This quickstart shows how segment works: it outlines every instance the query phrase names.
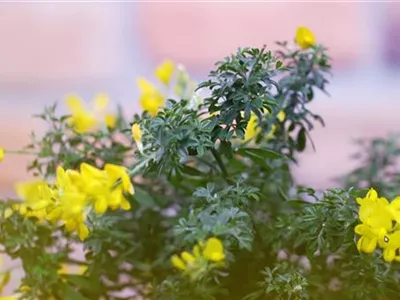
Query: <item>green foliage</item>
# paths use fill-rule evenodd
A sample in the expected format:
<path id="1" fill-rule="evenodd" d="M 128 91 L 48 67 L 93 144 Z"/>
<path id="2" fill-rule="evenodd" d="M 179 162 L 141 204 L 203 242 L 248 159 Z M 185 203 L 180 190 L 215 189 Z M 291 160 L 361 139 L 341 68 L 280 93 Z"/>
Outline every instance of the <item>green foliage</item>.
<path id="1" fill-rule="evenodd" d="M 262 119 L 263 109 L 272 109 L 272 107 L 277 105 L 271 91 L 273 87 L 278 88 L 277 83 L 272 80 L 272 76 L 276 75 L 278 71 L 276 66 L 276 58 L 272 56 L 271 51 L 265 51 L 265 47 L 261 49 L 253 48 L 238 49 L 238 54 L 225 58 L 225 61 L 216 63 L 217 69 L 209 74 L 210 80 L 200 84 L 198 88 L 208 88 L 212 91 L 212 95 L 204 100 L 204 104 L 210 113 L 218 113 L 217 121 L 218 126 L 214 130 L 213 135 L 223 140 L 230 140 L 235 132 L 239 138 L 243 138 L 246 126 L 252 112 Z"/>
<path id="2" fill-rule="evenodd" d="M 362 165 L 343 179 L 343 189 L 332 189 L 321 192 L 297 185 L 292 177 L 291 167 L 296 161 L 296 154 L 310 146 L 310 132 L 318 121 L 323 124 L 322 118 L 308 110 L 317 90 L 325 92 L 330 65 L 326 50 L 319 45 L 303 50 L 292 50 L 281 42 L 280 50 L 274 53 L 263 48 L 243 48 L 217 64 L 206 82 L 200 84 L 197 89 L 210 92 L 199 107 L 193 107 L 191 99 L 177 100 L 170 99 L 154 118 L 145 112 L 126 121 L 120 109 L 115 128 L 104 127 L 92 132 L 77 134 L 66 116 L 57 116 L 55 106 L 48 107 L 39 117 L 50 125 L 42 137 L 32 136 L 32 142 L 25 150 L 37 153 L 28 170 L 46 180 L 54 176 L 58 164 L 76 171 L 83 162 L 102 168 L 107 163 L 126 165 L 136 193 L 128 196 L 132 209 L 125 211 L 117 210 L 98 215 L 92 210 L 87 216 L 90 235 L 82 244 L 75 235 L 67 233 L 60 225 L 42 222 L 14 211 L 11 216 L 5 217 L 16 200 L 4 202 L 0 207 L 0 241 L 6 254 L 21 261 L 25 274 L 19 291 L 23 299 L 146 299 L 169 300 L 341 299 L 397 299 L 400 270 L 397 264 L 389 265 L 382 260 L 379 252 L 369 255 L 360 254 L 357 249 L 354 228 L 358 222 L 356 198 L 365 195 L 363 188 L 373 186 L 386 195 L 394 196 L 399 186 L 398 173 L 393 171 L 399 152 L 396 140 L 375 139 L 369 144 L 362 142 Z M 216 237 L 223 242 L 225 256 L 220 265 L 193 279 L 170 261 L 172 255 L 191 251 L 211 237 Z M 134 143 L 130 135 L 129 121 L 141 125 L 143 149 Z M 257 117 L 257 128 L 261 129 L 252 140 L 242 140 L 253 115 Z M 88 267 L 84 273 L 68 274 L 58 272 L 63 264 Z M 85 254 L 81 261 L 73 258 L 73 249 L 77 244 L 82 246 Z M 186 255 L 184 267 L 194 258 Z M 282 110 L 286 118 L 277 117 Z"/>
<path id="3" fill-rule="evenodd" d="M 191 208 L 186 218 L 181 218 L 175 228 L 174 232 L 177 237 L 183 236 L 184 241 L 192 242 L 204 240 L 209 236 L 217 236 L 224 237 L 224 240 L 230 244 L 234 243 L 240 248 L 251 250 L 253 238 L 253 234 L 251 218 L 246 208 L 249 201 L 257 201 L 259 197 L 257 194 L 257 189 L 242 187 L 238 184 L 237 186 L 231 186 L 218 193 L 214 193 L 212 185 L 208 185 L 207 188 L 199 188 L 193 195 L 197 197 L 196 202 Z"/>
<path id="4" fill-rule="evenodd" d="M 40 176 L 45 178 L 52 177 L 55 173 L 57 166 L 62 165 L 66 168 L 77 169 L 84 162 L 101 167 L 106 163 L 122 164 L 127 153 L 132 151 L 132 142 L 130 138 L 125 140 L 118 137 L 118 133 L 127 127 L 127 123 L 123 117 L 120 108 L 117 116 L 116 127 L 112 128 L 108 127 L 82 135 L 75 132 L 68 121 L 68 115 L 58 117 L 56 113 L 57 104 L 46 107 L 42 114 L 35 115 L 35 117 L 45 121 L 48 127 L 43 136 L 37 137 L 33 131 L 31 134 L 31 143 L 24 148 L 30 150 L 38 155 L 28 166 L 28 171 L 32 171 L 34 176 Z"/>
<path id="5" fill-rule="evenodd" d="M 396 167 L 400 156 L 399 135 L 392 134 L 385 138 L 361 139 L 355 141 L 359 151 L 352 155 L 353 159 L 357 160 L 358 166 L 345 176 L 338 181 L 347 187 L 355 187 L 360 188 L 373 187 L 378 191 L 385 194 L 390 198 L 393 198 L 398 195 L 398 191 L 400 187 L 400 174 Z"/>
<path id="6" fill-rule="evenodd" d="M 259 283 L 260 290 L 244 298 L 244 300 L 249 300 L 264 299 L 266 295 L 270 299 L 276 299 L 285 300 L 283 299 L 297 300 L 310 299 L 307 290 L 307 279 L 298 271 L 292 268 L 287 264 L 278 264 L 274 269 L 266 268 L 262 273 L 264 276 L 264 280 Z"/>

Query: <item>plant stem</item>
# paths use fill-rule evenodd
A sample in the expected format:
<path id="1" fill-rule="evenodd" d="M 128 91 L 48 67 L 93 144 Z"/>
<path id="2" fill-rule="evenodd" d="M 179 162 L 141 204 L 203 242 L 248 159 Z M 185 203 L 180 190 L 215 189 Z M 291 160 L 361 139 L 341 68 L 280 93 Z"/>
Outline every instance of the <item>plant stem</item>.
<path id="1" fill-rule="evenodd" d="M 223 162 L 218 152 L 213 148 L 211 150 L 212 154 L 214 157 L 217 163 L 223 174 L 225 180 L 227 181 L 228 174 L 225 167 Z"/>
<path id="2" fill-rule="evenodd" d="M 22 154 L 33 155 L 37 155 L 39 154 L 35 152 L 31 152 L 24 150 L 6 150 L 5 148 L 5 153 L 8 154 Z"/>

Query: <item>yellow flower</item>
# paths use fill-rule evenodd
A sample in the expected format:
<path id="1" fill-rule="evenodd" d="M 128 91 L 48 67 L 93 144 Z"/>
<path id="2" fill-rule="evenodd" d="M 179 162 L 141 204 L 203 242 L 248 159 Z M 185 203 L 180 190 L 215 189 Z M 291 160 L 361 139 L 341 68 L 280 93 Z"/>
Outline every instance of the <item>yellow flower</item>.
<path id="1" fill-rule="evenodd" d="M 299 27 L 296 32 L 296 43 L 301 47 L 299 48 L 306 49 L 312 47 L 316 44 L 316 40 L 314 35 L 308 28 L 304 27 Z"/>
<path id="2" fill-rule="evenodd" d="M 181 257 L 185 262 L 185 263 L 189 265 L 194 263 L 196 261 L 196 257 L 189 253 L 190 252 L 185 251 L 181 253 Z"/>
<path id="3" fill-rule="evenodd" d="M 400 231 L 397 231 L 384 237 L 384 242 L 382 243 L 383 253 L 383 257 L 386 262 L 392 262 L 393 260 L 400 261 L 400 254 L 399 256 L 398 251 L 400 248 Z"/>
<path id="4" fill-rule="evenodd" d="M 193 254 L 197 259 L 202 257 L 201 252 L 200 244 L 196 245 L 193 248 Z"/>
<path id="5" fill-rule="evenodd" d="M 4 152 L 5 152 L 3 148 L 0 147 L 0 162 L 2 162 L 4 158 Z"/>
<path id="6" fill-rule="evenodd" d="M 70 118 L 70 123 L 75 129 L 77 133 L 85 133 L 90 131 L 94 129 L 98 124 L 94 114 L 84 109 L 82 101 L 78 96 L 74 95 L 69 95 L 66 99 L 67 105 L 72 114 Z"/>
<path id="7" fill-rule="evenodd" d="M 169 85 L 170 81 L 174 71 L 175 66 L 174 65 L 172 61 L 168 60 L 166 60 L 160 65 L 156 68 L 155 73 L 156 77 L 164 84 L 167 86 Z"/>
<path id="8" fill-rule="evenodd" d="M 134 189 L 132 184 L 128 173 L 126 168 L 125 167 L 112 164 L 106 164 L 104 168 L 113 184 L 118 181 L 122 183 L 117 186 L 118 189 L 118 186 L 122 188 L 122 192 L 124 192 L 128 193 L 132 195 L 134 194 Z"/>
<path id="9" fill-rule="evenodd" d="M 173 266 L 181 270 L 185 270 L 186 269 L 186 265 L 182 259 L 177 255 L 173 255 L 171 258 L 171 262 Z"/>
<path id="10" fill-rule="evenodd" d="M 258 120 L 257 116 L 253 113 L 252 113 L 245 131 L 245 136 L 244 140 L 245 142 L 250 140 L 254 138 L 259 134 L 262 132 L 261 128 L 258 124 Z M 265 134 L 264 138 L 267 139 L 273 138 L 276 130 L 276 125 L 271 125 L 271 130 L 267 133 Z M 286 116 L 285 112 L 282 109 L 276 116 L 279 121 L 282 122 L 285 120 Z M 264 112 L 266 115 L 270 112 L 266 109 L 265 108 Z"/>
<path id="11" fill-rule="evenodd" d="M 109 105 L 109 99 L 108 95 L 103 93 L 100 93 L 95 96 L 94 103 L 94 109 L 96 113 L 103 116 L 105 124 L 108 128 L 115 128 L 116 124 L 116 117 L 114 114 L 106 113 Z"/>
<path id="12" fill-rule="evenodd" d="M 57 273 L 58 275 L 69 274 L 69 272 L 68 265 L 66 264 L 62 264 L 60 268 L 58 269 Z"/>
<path id="13" fill-rule="evenodd" d="M 46 218 L 47 213 L 47 209 L 51 208 L 54 204 L 53 198 L 54 192 L 48 185 L 46 182 L 40 181 L 30 181 L 32 182 L 18 183 L 16 185 L 16 189 L 17 195 L 26 203 L 15 206 L 15 207 L 22 215 L 26 215 L 28 217 L 35 217 L 42 221 Z"/>
<path id="14" fill-rule="evenodd" d="M 74 170 L 65 170 L 60 166 L 57 168 L 54 188 L 50 188 L 46 182 L 40 181 L 29 182 L 15 185 L 18 194 L 26 203 L 13 205 L 13 209 L 18 211 L 28 217 L 36 217 L 42 221 L 46 220 L 55 223 L 59 222 L 65 226 L 65 230 L 69 232 L 76 232 L 82 241 L 88 237 L 89 233 L 89 229 L 86 224 L 86 217 L 90 210 L 94 208 L 95 212 L 99 214 L 103 213 L 109 208 L 114 209 L 121 208 L 127 211 L 131 207 L 129 202 L 125 197 L 126 193 L 133 194 L 134 190 L 127 170 L 121 166 L 110 164 L 106 164 L 103 171 L 86 163 L 82 163 L 79 172 Z M 13 211 L 5 210 L 3 213 L 5 217 L 10 217 Z"/>
<path id="15" fill-rule="evenodd" d="M 105 123 L 107 127 L 111 128 L 115 128 L 117 119 L 115 115 L 110 114 L 106 114 L 104 117 Z"/>
<path id="16" fill-rule="evenodd" d="M 393 215 L 390 209 L 389 203 L 387 199 L 378 196 L 375 190 L 371 189 L 368 193 L 365 198 L 358 198 L 357 201 L 360 205 L 359 212 L 359 218 L 361 222 L 365 224 L 374 228 L 382 228 L 386 230 L 391 229 L 392 225 L 392 219 Z"/>
<path id="17" fill-rule="evenodd" d="M 120 208 L 124 210 L 130 210 L 131 206 L 128 200 L 125 198 L 124 193 L 128 193 L 132 195 L 134 194 L 134 189 L 127 171 L 124 167 L 116 165 L 110 164 L 106 164 L 104 168 L 109 178 L 109 182 L 111 191 L 111 194 L 109 202 L 109 206 L 114 210 Z"/>
<path id="18" fill-rule="evenodd" d="M 5 209 L 3 214 L 5 219 L 7 219 L 12 216 L 13 212 L 14 211 L 10 208 L 7 208 Z"/>
<path id="19" fill-rule="evenodd" d="M 244 141 L 248 141 L 256 137 L 261 131 L 261 127 L 258 126 L 258 119 L 256 115 L 255 114 L 251 114 L 249 121 L 246 128 L 245 133 Z"/>
<path id="20" fill-rule="evenodd" d="M 108 200 L 110 192 L 110 188 L 108 182 L 108 176 L 104 170 L 100 170 L 88 164 L 84 163 L 80 165 L 80 174 L 76 174 L 72 175 L 76 184 L 80 186 L 82 191 L 85 193 L 94 205 L 95 212 L 98 214 L 104 213 L 107 209 L 108 205 Z"/>
<path id="21" fill-rule="evenodd" d="M 364 198 L 357 198 L 356 201 L 360 206 L 358 215 L 362 224 L 357 225 L 355 228 L 355 233 L 360 235 L 357 245 L 358 250 L 367 253 L 372 253 L 376 248 L 378 246 L 384 249 L 384 260 L 390 262 L 395 259 L 400 261 L 400 257 L 396 257 L 396 252 L 400 247 L 400 235 L 399 231 L 392 232 L 397 228 L 393 226 L 392 221 L 395 221 L 399 216 L 400 198 L 398 197 L 390 203 L 384 198 L 379 196 L 375 190 L 371 188 Z"/>
<path id="22" fill-rule="evenodd" d="M 134 123 L 131 128 L 131 130 L 132 136 L 136 144 L 139 151 L 140 152 L 142 153 L 143 151 L 143 145 L 141 140 L 142 138 L 142 132 L 139 124 L 135 123 Z"/>
<path id="23" fill-rule="evenodd" d="M 366 253 L 370 253 L 374 252 L 378 244 L 382 244 L 384 241 L 387 234 L 386 230 L 382 228 L 373 228 L 367 225 L 363 224 L 360 224 L 355 227 L 355 233 L 361 236 L 358 241 L 357 244 L 357 248 L 358 250 Z"/>
<path id="24" fill-rule="evenodd" d="M 107 209 L 109 207 L 114 210 L 120 208 L 127 210 L 131 208 L 129 201 L 125 198 L 124 193 L 134 194 L 134 189 L 126 169 L 121 166 L 110 164 L 106 164 L 103 171 L 98 169 L 83 162 L 80 169 L 81 171 L 81 176 L 74 175 L 75 179 L 83 189 L 84 193 L 88 195 L 94 205 L 95 212 L 98 214 L 104 213 Z"/>
<path id="25" fill-rule="evenodd" d="M 389 208 L 390 211 L 392 215 L 392 219 L 396 221 L 399 225 L 400 223 L 400 196 L 398 196 L 390 203 Z"/>
<path id="26" fill-rule="evenodd" d="M 219 268 L 224 266 L 224 262 L 225 256 L 222 242 L 218 238 L 213 237 L 208 239 L 205 243 L 200 242 L 193 247 L 193 252 L 191 253 L 184 251 L 179 255 L 173 255 L 171 258 L 171 262 L 173 266 L 182 271 L 193 280 L 195 280 L 204 275 L 210 270 L 214 268 Z"/>
<path id="27" fill-rule="evenodd" d="M 81 275 L 85 273 L 87 269 L 87 266 L 85 265 L 80 266 L 76 269 L 74 270 L 70 268 L 72 267 L 67 264 L 62 264 L 58 271 L 56 272 L 60 275 L 67 274 L 72 274 Z"/>
<path id="28" fill-rule="evenodd" d="M 95 96 L 92 106 L 92 110 L 88 110 L 84 105 L 83 101 L 76 95 L 67 95 L 66 100 L 67 106 L 71 112 L 70 123 L 75 129 L 77 133 L 84 133 L 89 132 L 95 129 L 99 125 L 98 119 L 101 116 L 103 116 L 106 126 L 110 128 L 114 128 L 116 124 L 116 115 L 106 113 L 107 108 L 109 104 L 109 99 L 108 94 L 100 93 Z"/>
<path id="29" fill-rule="evenodd" d="M 95 111 L 100 112 L 106 110 L 109 104 L 109 98 L 107 94 L 103 93 L 100 93 L 96 95 L 94 99 L 94 107 Z"/>
<path id="30" fill-rule="evenodd" d="M 281 122 L 282 122 L 286 119 L 286 115 L 284 111 L 282 109 L 277 115 L 277 119 Z"/>
<path id="31" fill-rule="evenodd" d="M 148 112 L 151 116 L 155 116 L 161 107 L 164 105 L 165 101 L 164 97 L 162 95 L 150 82 L 143 78 L 139 78 L 137 81 L 138 86 L 141 94 L 139 99 L 142 109 Z"/>
<path id="32" fill-rule="evenodd" d="M 87 199 L 85 195 L 81 193 L 67 193 L 61 197 L 61 207 L 59 211 L 61 215 L 60 219 L 64 223 L 66 231 L 71 232 L 76 231 L 79 237 L 82 241 L 86 239 L 89 235 L 89 231 L 85 223 L 86 219 L 86 214 L 85 210 L 87 203 Z"/>
<path id="33" fill-rule="evenodd" d="M 203 251 L 203 257 L 208 260 L 211 261 L 215 262 L 219 262 L 225 259 L 225 256 L 222 242 L 217 238 L 213 237 L 207 240 Z"/>

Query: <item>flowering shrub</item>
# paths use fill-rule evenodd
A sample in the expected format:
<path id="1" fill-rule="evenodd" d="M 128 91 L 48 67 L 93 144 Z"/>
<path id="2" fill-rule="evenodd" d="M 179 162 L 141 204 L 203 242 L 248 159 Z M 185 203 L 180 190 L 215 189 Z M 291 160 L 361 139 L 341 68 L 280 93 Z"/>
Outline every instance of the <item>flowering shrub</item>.
<path id="1" fill-rule="evenodd" d="M 190 300 L 213 299 L 223 300 L 290 299 L 397 299 L 400 255 L 400 198 L 395 196 L 399 186 L 396 176 L 377 176 L 382 161 L 382 167 L 395 166 L 394 157 L 400 153 L 395 144 L 382 141 L 383 151 L 368 150 L 369 156 L 362 166 L 341 179 L 342 188 L 318 192 L 308 187 L 298 186 L 292 177 L 290 168 L 296 161 L 296 155 L 312 143 L 310 132 L 317 122 L 324 125 L 323 119 L 308 108 L 317 90 L 326 92 L 331 59 L 309 29 L 302 27 L 297 30 L 295 43 L 280 42 L 276 51 L 254 48 L 244 48 L 218 62 L 206 81 L 197 85 L 183 67 L 166 60 L 153 72 L 158 83 L 139 78 L 141 114 L 126 117 L 120 107 L 116 113 L 108 108 L 108 96 L 98 94 L 90 108 L 76 95 L 69 95 L 66 100 L 70 115 L 58 116 L 55 104 L 37 116 L 50 125 L 41 138 L 33 134 L 31 143 L 23 150 L 15 151 L 0 149 L 0 161 L 15 153 L 34 155 L 28 169 L 34 177 L 34 181 L 15 184 L 18 198 L 0 202 L 0 241 L 3 253 L 20 262 L 24 275 L 14 295 L 0 299 L 165 299 Z M 12 272 L 8 269 L 0 278 L 0 292 L 8 282 Z M 379 194 L 394 198 L 390 202 Z"/>

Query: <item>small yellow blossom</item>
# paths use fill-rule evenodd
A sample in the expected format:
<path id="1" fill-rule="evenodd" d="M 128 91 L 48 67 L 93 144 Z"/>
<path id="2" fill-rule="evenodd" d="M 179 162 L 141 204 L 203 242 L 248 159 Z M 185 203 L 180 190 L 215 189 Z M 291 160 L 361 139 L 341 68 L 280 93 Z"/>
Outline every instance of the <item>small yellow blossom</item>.
<path id="1" fill-rule="evenodd" d="M 185 270 L 186 269 L 186 265 L 182 259 L 177 255 L 173 255 L 171 258 L 171 262 L 173 266 L 181 270 Z"/>
<path id="2" fill-rule="evenodd" d="M 18 205 L 14 207 L 23 215 L 27 214 L 27 217 L 35 217 L 42 221 L 46 218 L 48 208 L 54 205 L 53 197 L 53 190 L 49 187 L 47 183 L 43 181 L 30 181 L 32 182 L 18 183 L 16 185 L 16 190 L 17 194 L 21 199 L 25 201 L 24 204 Z"/>
<path id="3" fill-rule="evenodd" d="M 296 43 L 303 49 L 307 49 L 314 46 L 316 43 L 316 39 L 314 35 L 308 28 L 304 27 L 299 27 L 296 32 Z"/>
<path id="4" fill-rule="evenodd" d="M 76 178 L 75 179 L 89 197 L 94 205 L 96 213 L 100 214 L 105 212 L 108 207 L 114 210 L 120 208 L 128 211 L 131 207 L 129 202 L 125 197 L 123 193 L 134 194 L 134 189 L 127 171 L 124 167 L 111 164 L 106 164 L 103 171 L 85 163 L 81 165 L 81 175 L 80 179 Z"/>
<path id="5" fill-rule="evenodd" d="M 379 197 L 378 193 L 373 189 L 371 188 L 365 197 L 355 199 L 360 206 L 358 215 L 360 220 L 362 223 L 355 227 L 355 233 L 360 236 L 360 237 L 357 243 L 357 249 L 362 252 L 371 253 L 375 251 L 378 246 L 383 249 L 383 259 L 387 262 L 392 262 L 393 260 L 400 261 L 400 255 L 397 254 L 400 249 L 400 230 L 398 221 L 400 214 L 400 197 L 396 197 L 391 203 L 383 197 Z"/>
<path id="6" fill-rule="evenodd" d="M 70 265 L 66 264 L 62 264 L 58 271 L 56 272 L 60 275 L 68 274 L 72 274 L 81 275 L 85 273 L 87 269 L 87 265 L 83 265 L 78 267 L 78 268 L 73 269 Z"/>
<path id="7" fill-rule="evenodd" d="M 399 225 L 400 223 L 400 196 L 398 196 L 390 203 L 389 208 L 390 211 L 392 215 L 392 219 L 396 221 Z"/>
<path id="8" fill-rule="evenodd" d="M 194 256 L 188 252 L 186 251 L 185 251 L 181 253 L 181 257 L 185 262 L 185 263 L 189 265 L 195 262 L 196 260 L 195 256 Z"/>
<path id="9" fill-rule="evenodd" d="M 77 133 L 85 133 L 90 131 L 94 129 L 98 124 L 94 114 L 92 112 L 85 110 L 83 106 L 83 102 L 78 96 L 74 95 L 69 95 L 66 99 L 67 105 L 72 114 L 70 118 L 70 123 L 75 129 Z"/>
<path id="10" fill-rule="evenodd" d="M 132 136 L 135 142 L 137 143 L 141 141 L 142 136 L 142 132 L 139 124 L 135 123 L 136 124 L 133 124 L 131 128 Z"/>
<path id="11" fill-rule="evenodd" d="M 103 171 L 83 162 L 80 167 L 80 171 L 70 170 L 64 170 L 60 165 L 57 169 L 55 184 L 51 188 L 46 182 L 38 181 L 17 184 L 16 189 L 17 193 L 25 202 L 21 204 L 17 204 L 13 205 L 13 210 L 19 212 L 27 217 L 35 217 L 42 221 L 46 220 L 55 223 L 59 222 L 65 226 L 66 231 L 71 232 L 76 232 L 82 241 L 88 237 L 89 233 L 89 229 L 86 224 L 86 217 L 90 210 L 94 209 L 96 213 L 100 214 L 105 212 L 107 208 L 116 209 L 121 208 L 127 211 L 131 207 L 129 201 L 125 198 L 125 194 L 133 194 L 134 190 L 127 170 L 121 166 L 110 164 L 106 164 Z M 13 213 L 6 210 L 4 213 L 7 218 Z"/>
<path id="12" fill-rule="evenodd" d="M 96 95 L 94 99 L 94 107 L 95 111 L 100 112 L 106 110 L 109 104 L 109 98 L 107 94 L 103 93 L 100 93 Z"/>
<path id="13" fill-rule="evenodd" d="M 112 129 L 113 128 L 117 127 L 116 126 L 117 119 L 115 115 L 111 114 L 107 114 L 104 116 L 104 120 L 107 127 Z"/>
<path id="14" fill-rule="evenodd" d="M 245 131 L 245 135 L 244 140 L 246 142 L 254 138 L 261 133 L 262 130 L 258 123 L 258 119 L 256 115 L 253 113 L 251 115 Z M 271 130 L 267 133 L 266 133 L 264 137 L 265 139 L 269 139 L 273 138 L 276 130 L 276 125 L 271 125 Z M 282 110 L 277 114 L 276 118 L 277 116 L 278 121 L 282 122 L 286 119 L 286 115 L 284 111 Z M 265 108 L 264 112 L 266 115 L 270 112 L 266 109 Z"/>
<path id="15" fill-rule="evenodd" d="M 12 215 L 14 211 L 10 208 L 6 208 L 4 211 L 4 218 L 7 219 L 12 216 Z"/>
<path id="16" fill-rule="evenodd" d="M 360 206 L 359 213 L 359 218 L 362 223 L 375 228 L 382 228 L 386 230 L 391 229 L 392 225 L 392 213 L 389 208 L 389 204 L 388 200 L 382 197 L 379 197 L 374 189 L 370 189 L 365 198 L 357 198 L 357 202 Z"/>
<path id="17" fill-rule="evenodd" d="M 360 224 L 355 227 L 355 233 L 361 236 L 358 241 L 357 244 L 357 249 L 362 252 L 369 253 L 371 253 L 375 251 L 379 243 L 380 245 L 385 239 L 386 234 L 387 236 L 387 232 L 385 229 L 381 228 L 373 228 L 367 225 L 363 224 Z"/>
<path id="18" fill-rule="evenodd" d="M 2 162 L 4 158 L 4 152 L 5 152 L 3 148 L 0 147 L 0 162 Z"/>
<path id="19" fill-rule="evenodd" d="M 136 144 L 139 151 L 140 152 L 142 153 L 143 152 L 142 135 L 142 131 L 139 124 L 135 123 L 134 123 L 131 128 L 131 130 L 132 136 Z"/>
<path id="20" fill-rule="evenodd" d="M 131 180 L 127 171 L 124 167 L 112 164 L 106 164 L 104 168 L 108 176 L 109 183 L 111 191 L 110 201 L 109 202 L 109 206 L 113 209 L 121 208 L 124 210 L 128 210 L 132 207 L 129 202 L 126 198 L 124 194 L 125 193 L 132 195 L 134 194 L 134 189 Z"/>
<path id="21" fill-rule="evenodd" d="M 224 260 L 225 257 L 223 249 L 223 245 L 221 241 L 214 237 L 213 238 L 209 238 L 206 243 L 203 252 L 204 259 L 205 258 L 210 261 L 217 262 Z"/>
<path id="22" fill-rule="evenodd" d="M 284 111 L 282 109 L 277 115 L 277 119 L 281 122 L 282 122 L 286 119 L 286 115 Z"/>
<path id="23" fill-rule="evenodd" d="M 400 231 L 396 231 L 396 232 L 389 234 L 388 235 L 384 237 L 384 242 L 382 243 L 383 253 L 383 259 L 387 262 L 392 262 L 393 260 L 400 261 L 400 254 L 399 256 L 398 251 L 400 248 Z"/>
<path id="24" fill-rule="evenodd" d="M 173 266 L 182 271 L 187 275 L 193 280 L 197 279 L 197 278 L 206 274 L 208 270 L 214 268 L 218 268 L 222 267 L 225 256 L 222 242 L 218 239 L 214 237 L 208 239 L 205 243 L 200 242 L 194 246 L 192 254 L 184 250 L 179 256 L 174 254 L 171 258 L 171 262 Z"/>
<path id="25" fill-rule="evenodd" d="M 250 118 L 246 127 L 244 140 L 247 141 L 248 141 L 256 137 L 261 131 L 261 127 L 259 127 L 258 123 L 258 119 L 256 115 L 255 114 L 251 114 Z"/>
<path id="26" fill-rule="evenodd" d="M 160 108 L 164 106 L 165 100 L 163 96 L 158 90 L 157 88 L 153 86 L 150 82 L 143 78 L 138 78 L 137 82 L 140 92 L 140 99 L 139 97 L 140 104 L 143 110 L 147 111 L 151 116 L 155 116 L 158 112 Z"/>
<path id="27" fill-rule="evenodd" d="M 61 221 L 64 223 L 66 231 L 71 232 L 76 231 L 79 237 L 82 241 L 86 239 L 89 235 L 89 231 L 85 223 L 86 219 L 86 214 L 85 209 L 87 204 L 87 200 L 85 194 L 76 192 L 78 193 L 67 193 L 61 198 L 61 202 L 59 212 Z"/>
<path id="28" fill-rule="evenodd" d="M 77 133 L 86 133 L 96 129 L 99 124 L 98 119 L 102 116 L 107 127 L 114 128 L 116 123 L 116 116 L 112 114 L 106 113 L 109 103 L 109 99 L 108 94 L 100 93 L 95 96 L 92 106 L 92 109 L 87 109 L 85 106 L 83 100 L 79 96 L 71 94 L 66 96 L 66 103 L 71 113 L 70 122 L 75 129 Z"/>
<path id="29" fill-rule="evenodd" d="M 171 80 L 175 67 L 173 62 L 169 60 L 166 60 L 160 65 L 156 68 L 155 73 L 156 77 L 165 85 L 168 86 Z"/>

